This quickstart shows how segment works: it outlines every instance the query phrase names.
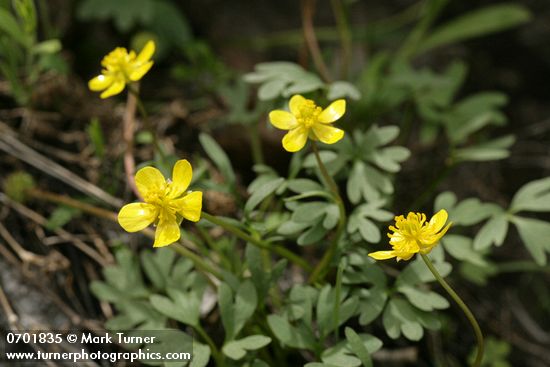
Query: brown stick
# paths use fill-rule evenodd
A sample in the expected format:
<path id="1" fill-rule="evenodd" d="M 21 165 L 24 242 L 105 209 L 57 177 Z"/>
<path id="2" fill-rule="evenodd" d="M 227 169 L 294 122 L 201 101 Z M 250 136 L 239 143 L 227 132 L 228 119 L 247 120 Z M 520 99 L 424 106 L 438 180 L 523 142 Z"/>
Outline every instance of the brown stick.
<path id="1" fill-rule="evenodd" d="M 135 116 L 137 105 L 137 101 L 136 96 L 132 93 L 127 93 L 127 103 L 123 118 L 123 137 L 126 147 L 124 154 L 124 164 L 126 177 L 128 185 L 137 197 L 142 198 L 137 188 L 134 177 L 135 171 L 135 160 L 133 154 L 134 141 L 135 123 Z"/>
<path id="2" fill-rule="evenodd" d="M 302 0 L 302 24 L 305 40 L 316 68 L 325 82 L 331 82 L 332 79 L 325 63 L 322 57 L 313 24 L 313 18 L 315 10 L 315 0 Z"/>

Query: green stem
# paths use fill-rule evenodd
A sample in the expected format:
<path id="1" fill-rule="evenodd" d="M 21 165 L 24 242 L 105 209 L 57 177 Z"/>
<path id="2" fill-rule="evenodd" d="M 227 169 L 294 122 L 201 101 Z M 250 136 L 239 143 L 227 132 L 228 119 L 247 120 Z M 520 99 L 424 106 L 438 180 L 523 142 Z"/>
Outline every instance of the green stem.
<path id="1" fill-rule="evenodd" d="M 181 255 L 190 259 L 198 269 L 211 274 L 220 280 L 224 278 L 221 273 L 209 264 L 203 260 L 200 256 L 191 251 L 181 244 L 179 243 L 175 243 L 170 246 L 170 248 Z"/>
<path id="2" fill-rule="evenodd" d="M 342 237 L 346 222 L 346 213 L 343 201 L 339 193 L 338 187 L 332 177 L 328 172 L 320 157 L 315 140 L 312 144 L 313 151 L 322 175 L 326 183 L 333 194 L 334 198 L 339 210 L 339 220 L 335 235 L 328 249 L 325 253 L 321 260 L 314 269 L 308 281 L 311 285 L 323 279 L 327 271 L 328 267 L 336 252 L 341 235 Z"/>
<path id="3" fill-rule="evenodd" d="M 42 200 L 68 206 L 89 214 L 115 222 L 117 222 L 117 213 L 85 203 L 71 197 L 37 189 L 30 189 L 26 191 L 26 194 L 35 199 Z M 211 274 L 219 279 L 223 279 L 222 274 L 206 262 L 199 256 L 182 245 L 177 243 L 170 246 L 171 249 L 190 259 L 198 269 Z M 152 238 L 155 236 L 153 231 L 146 229 L 142 231 L 146 236 Z"/>
<path id="4" fill-rule="evenodd" d="M 152 136 L 154 146 L 156 150 L 159 154 L 163 165 L 166 165 L 168 162 L 167 158 L 159 142 L 156 131 L 150 121 L 149 116 L 146 110 L 137 90 L 133 88 L 129 87 L 129 91 L 135 96 L 138 109 L 143 119 L 145 126 L 146 130 L 149 131 Z"/>
<path id="5" fill-rule="evenodd" d="M 477 354 L 474 362 L 472 366 L 475 367 L 480 367 L 483 358 L 484 348 L 484 338 L 478 323 L 473 314 L 468 307 L 458 295 L 446 281 L 442 277 L 432 263 L 428 256 L 424 254 L 420 254 L 423 260 L 428 268 L 440 284 L 453 299 L 462 310 L 465 315 L 470 323 L 474 331 L 475 336 L 477 341 Z"/>
<path id="6" fill-rule="evenodd" d="M 196 227 L 200 235 L 206 243 L 220 258 L 221 262 L 227 270 L 231 268 L 231 263 L 227 256 L 225 255 L 223 250 L 218 244 L 210 235 L 206 229 L 199 225 L 196 226 Z"/>
<path id="7" fill-rule="evenodd" d="M 321 159 L 316 141 L 312 141 L 311 144 L 318 166 L 323 177 L 326 183 L 330 187 L 328 187 L 332 192 L 336 198 L 341 200 L 338 187 L 336 183 L 328 172 L 324 164 Z"/>
<path id="8" fill-rule="evenodd" d="M 209 346 L 211 350 L 212 354 L 217 366 L 221 367 L 225 365 L 224 357 L 220 352 L 213 341 L 206 332 L 200 325 L 201 324 L 197 324 L 194 328 L 197 332 L 204 340 Z"/>
<path id="9" fill-rule="evenodd" d="M 223 228 L 243 240 L 260 248 L 269 250 L 285 258 L 306 270 L 307 271 L 311 271 L 311 266 L 303 259 L 287 249 L 278 245 L 269 243 L 257 238 L 255 238 L 229 223 L 215 216 L 209 214 L 202 211 L 201 216 L 202 218 L 210 222 Z"/>
<path id="10" fill-rule="evenodd" d="M 405 61 L 415 56 L 422 41 L 429 29 L 435 21 L 449 0 L 426 0 L 424 3 L 424 9 L 422 17 L 413 30 L 409 33 L 408 37 L 402 45 L 397 54 L 397 59 Z"/>

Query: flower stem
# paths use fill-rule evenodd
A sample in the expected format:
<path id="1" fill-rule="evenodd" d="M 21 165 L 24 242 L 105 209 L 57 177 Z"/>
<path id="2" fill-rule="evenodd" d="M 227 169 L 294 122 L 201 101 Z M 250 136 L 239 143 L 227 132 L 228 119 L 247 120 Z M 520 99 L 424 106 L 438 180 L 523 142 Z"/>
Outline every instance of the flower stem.
<path id="1" fill-rule="evenodd" d="M 197 332 L 204 340 L 209 346 L 211 350 L 212 354 L 217 366 L 221 367 L 225 365 L 223 356 L 218 349 L 213 341 L 199 323 L 193 327 Z"/>
<path id="2" fill-rule="evenodd" d="M 170 244 L 170 248 L 181 255 L 190 259 L 198 269 L 211 274 L 218 279 L 224 279 L 221 273 L 215 269 L 209 264 L 203 260 L 200 256 L 191 251 L 181 244 L 179 243 L 175 243 L 171 245 Z"/>
<path id="3" fill-rule="evenodd" d="M 117 222 L 117 213 L 85 203 L 71 197 L 33 188 L 26 191 L 27 195 L 35 199 L 37 199 L 64 205 L 71 207 L 92 215 L 115 222 Z M 210 274 L 219 279 L 223 279 L 222 274 L 212 266 L 206 262 L 199 256 L 180 244 L 177 243 L 170 246 L 173 251 L 177 252 L 181 255 L 190 259 L 198 269 Z M 141 231 L 148 237 L 154 239 L 155 235 L 153 231 L 148 229 Z"/>
<path id="4" fill-rule="evenodd" d="M 143 120 L 146 130 L 148 130 L 152 137 L 154 146 L 156 150 L 160 156 L 162 162 L 165 166 L 168 163 L 167 158 L 159 142 L 156 131 L 150 121 L 149 116 L 145 108 L 143 103 L 140 98 L 138 90 L 134 88 L 129 88 L 130 93 L 135 97 L 138 109 Z"/>
<path id="5" fill-rule="evenodd" d="M 439 273 L 427 255 L 423 254 L 420 254 L 424 262 L 436 279 L 440 284 L 453 299 L 458 305 L 462 310 L 470 323 L 474 331 L 475 336 L 477 341 L 477 352 L 475 360 L 472 366 L 477 367 L 481 366 L 484 350 L 484 338 L 478 323 L 473 314 L 468 307 L 458 295 L 452 288 L 443 278 Z"/>
<path id="6" fill-rule="evenodd" d="M 267 249 L 289 260 L 307 271 L 311 271 L 311 266 L 303 259 L 289 250 L 283 247 L 263 241 L 248 234 L 229 223 L 215 216 L 209 214 L 203 211 L 201 214 L 202 218 L 210 222 L 223 228 L 241 239 L 262 249 Z"/>
<path id="7" fill-rule="evenodd" d="M 135 122 L 136 103 L 137 99 L 136 94 L 132 93 L 128 93 L 125 111 L 123 117 L 123 138 L 126 145 L 124 153 L 124 165 L 126 177 L 128 184 L 136 196 L 141 199 L 141 196 L 136 185 L 134 176 L 135 172 L 135 161 L 133 153 L 134 144 Z"/>
<path id="8" fill-rule="evenodd" d="M 336 252 L 341 235 L 342 237 L 346 222 L 346 213 L 343 201 L 339 193 L 338 187 L 332 177 L 328 172 L 320 157 L 315 140 L 312 144 L 313 151 L 317 161 L 319 168 L 324 179 L 329 188 L 332 192 L 339 211 L 339 220 L 335 235 L 328 249 L 325 253 L 321 260 L 314 269 L 308 280 L 310 284 L 313 284 L 324 278 L 328 267 Z"/>

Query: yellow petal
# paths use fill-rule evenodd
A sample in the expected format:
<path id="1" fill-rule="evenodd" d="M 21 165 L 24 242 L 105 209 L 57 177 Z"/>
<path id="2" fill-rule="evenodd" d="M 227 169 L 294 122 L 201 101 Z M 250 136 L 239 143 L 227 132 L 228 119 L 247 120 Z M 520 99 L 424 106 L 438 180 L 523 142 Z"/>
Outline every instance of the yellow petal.
<path id="1" fill-rule="evenodd" d="M 340 99 L 333 102 L 318 115 L 318 121 L 322 123 L 331 123 L 337 120 L 345 113 L 346 107 L 346 103 L 344 99 Z"/>
<path id="2" fill-rule="evenodd" d="M 137 81 L 141 79 L 150 69 L 154 63 L 151 61 L 141 65 L 136 68 L 130 73 L 129 78 L 132 81 Z"/>
<path id="3" fill-rule="evenodd" d="M 162 210 L 162 214 L 156 229 L 155 234 L 155 239 L 153 247 L 163 247 L 171 244 L 179 240 L 180 236 L 180 228 L 177 222 L 174 214 L 170 213 L 166 210 Z"/>
<path id="4" fill-rule="evenodd" d="M 370 253 L 367 255 L 377 260 L 384 260 L 392 258 L 397 256 L 395 252 L 396 251 L 376 251 L 378 252 Z"/>
<path id="5" fill-rule="evenodd" d="M 312 126 L 312 129 L 316 137 L 322 142 L 326 144 L 333 144 L 342 139 L 344 135 L 344 131 L 340 129 L 327 125 L 317 123 Z"/>
<path id="6" fill-rule="evenodd" d="M 136 232 L 142 230 L 154 222 L 158 215 L 158 211 L 156 207 L 150 204 L 144 203 L 131 203 L 122 207 L 118 215 L 118 222 L 125 231 L 130 232 Z"/>
<path id="7" fill-rule="evenodd" d="M 396 254 L 397 258 L 397 261 L 404 260 L 408 260 L 414 256 L 416 254 L 414 253 L 398 253 Z"/>
<path id="8" fill-rule="evenodd" d="M 175 201 L 178 209 L 178 213 L 186 219 L 190 221 L 196 222 L 200 220 L 200 218 L 202 207 L 202 192 L 197 191 L 190 193 L 184 197 Z"/>
<path id="9" fill-rule="evenodd" d="M 113 78 L 109 76 L 101 75 L 99 75 L 89 81 L 88 84 L 89 89 L 93 91 L 100 91 L 108 88 L 113 82 Z"/>
<path id="10" fill-rule="evenodd" d="M 137 57 L 136 61 L 141 62 L 139 63 L 144 63 L 150 60 L 155 51 L 155 45 L 154 41 L 150 40 L 146 44 Z"/>
<path id="11" fill-rule="evenodd" d="M 125 82 L 120 80 L 116 81 L 115 81 L 99 96 L 103 99 L 107 98 L 120 93 L 121 92 L 122 92 L 125 86 Z"/>
<path id="12" fill-rule="evenodd" d="M 295 116 L 289 112 L 281 110 L 277 110 L 269 112 L 269 118 L 272 125 L 279 129 L 285 130 L 289 130 L 295 128 L 298 124 L 297 120 Z"/>
<path id="13" fill-rule="evenodd" d="M 303 96 L 299 95 L 295 95 L 290 99 L 289 104 L 289 108 L 291 113 L 295 116 L 299 116 L 300 114 L 300 107 L 304 105 L 306 101 L 306 100 Z"/>
<path id="14" fill-rule="evenodd" d="M 192 178 L 192 166 L 188 161 L 184 159 L 185 160 L 178 160 L 174 166 L 172 176 L 172 181 L 170 185 L 170 189 L 169 198 L 177 198 L 183 194 L 188 188 Z"/>
<path id="15" fill-rule="evenodd" d="M 432 237 L 431 235 L 426 241 L 422 241 L 427 245 L 435 245 L 446 233 L 450 227 L 452 223 L 451 221 L 445 228 L 438 233 L 434 233 Z M 430 246 L 433 247 L 435 246 Z"/>
<path id="16" fill-rule="evenodd" d="M 433 216 L 430 220 L 428 225 L 431 231 L 435 232 L 434 233 L 439 231 L 445 224 L 448 218 L 448 214 L 445 209 L 441 209 L 440 211 Z"/>
<path id="17" fill-rule="evenodd" d="M 142 197 L 146 199 L 152 195 L 164 195 L 165 179 L 161 172 L 157 169 L 153 167 L 148 166 L 141 169 L 137 172 L 135 176 L 135 180 L 136 186 L 138 190 Z"/>
<path id="18" fill-rule="evenodd" d="M 284 149 L 290 152 L 294 152 L 298 151 L 302 149 L 306 143 L 308 135 L 308 129 L 300 126 L 296 128 L 289 131 L 283 138 L 282 142 Z"/>

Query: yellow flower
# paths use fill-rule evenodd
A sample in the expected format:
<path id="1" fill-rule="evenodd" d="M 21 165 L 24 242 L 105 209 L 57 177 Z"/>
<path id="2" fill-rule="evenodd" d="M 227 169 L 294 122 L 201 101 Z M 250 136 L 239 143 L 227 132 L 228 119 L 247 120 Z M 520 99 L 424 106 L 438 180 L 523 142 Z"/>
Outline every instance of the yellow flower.
<path id="1" fill-rule="evenodd" d="M 127 232 L 136 232 L 144 229 L 152 223 L 156 224 L 154 247 L 161 247 L 166 246 L 180 239 L 180 224 L 183 218 L 195 222 L 199 221 L 202 207 L 202 192 L 186 192 L 192 178 L 192 168 L 188 160 L 178 160 L 173 169 L 172 181 L 166 180 L 158 169 L 151 167 L 144 167 L 135 174 L 135 182 L 138 190 L 145 202 L 128 204 L 122 207 L 118 215 L 118 222 Z"/>
<path id="2" fill-rule="evenodd" d="M 151 58 L 155 51 L 155 42 L 149 41 L 137 56 L 133 50 L 128 53 L 127 48 L 118 47 L 103 58 L 101 63 L 104 68 L 101 74 L 92 79 L 88 83 L 90 90 L 95 91 L 104 91 L 99 97 L 106 98 L 118 94 L 123 91 L 126 84 L 140 80 L 149 70 L 153 64 Z"/>
<path id="3" fill-rule="evenodd" d="M 387 233 L 390 240 L 390 244 L 394 250 L 388 251 L 380 251 L 368 254 L 376 260 L 383 260 L 395 257 L 399 260 L 408 260 L 417 253 L 427 254 L 436 246 L 438 242 L 448 230 L 452 223 L 445 224 L 448 218 L 448 214 L 445 210 L 441 210 L 434 215 L 428 223 L 426 223 L 426 215 L 422 213 L 415 213 L 409 212 L 406 219 L 403 215 L 395 217 L 396 225 L 388 228 L 395 233 Z"/>
<path id="4" fill-rule="evenodd" d="M 300 95 L 294 95 L 289 102 L 289 106 L 290 112 L 282 110 L 275 110 L 269 113 L 269 117 L 271 124 L 280 129 L 289 131 L 284 137 L 282 142 L 284 149 L 290 152 L 295 152 L 301 150 L 305 145 L 308 137 L 313 140 L 319 140 L 324 143 L 329 144 L 333 144 L 343 138 L 344 134 L 343 130 L 334 127 L 330 124 L 337 120 L 345 113 L 346 105 L 345 100 L 341 99 L 334 101 L 324 110 L 316 105 L 314 101 L 305 98 Z"/>

